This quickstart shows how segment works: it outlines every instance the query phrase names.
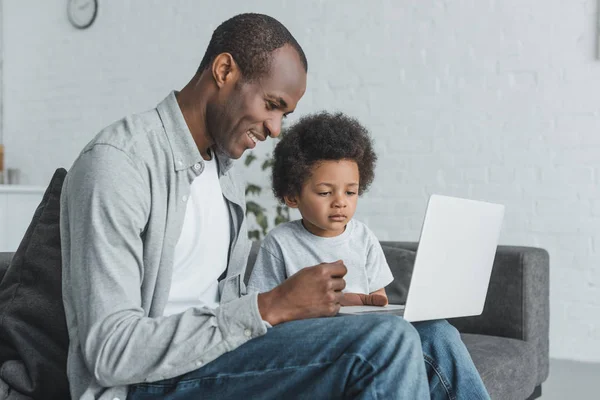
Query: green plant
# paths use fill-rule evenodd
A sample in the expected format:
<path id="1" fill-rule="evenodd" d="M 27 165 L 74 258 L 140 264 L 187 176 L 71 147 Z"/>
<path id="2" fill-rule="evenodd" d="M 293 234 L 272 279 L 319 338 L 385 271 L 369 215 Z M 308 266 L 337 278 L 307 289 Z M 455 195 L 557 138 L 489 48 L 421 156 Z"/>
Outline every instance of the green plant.
<path id="1" fill-rule="evenodd" d="M 246 215 L 253 214 L 258 229 L 249 229 L 248 234 L 249 239 L 256 240 L 262 240 L 269 230 L 270 226 L 267 209 L 260 204 L 258 198 L 262 191 L 262 187 L 253 183 L 247 183 L 245 191 L 246 197 Z M 273 219 L 273 227 L 290 220 L 290 216 L 289 207 L 279 204 L 276 207 L 276 213 Z M 261 170 L 266 171 L 272 168 L 274 161 L 270 153 L 262 163 Z M 249 166 L 259 158 L 251 152 L 246 157 L 244 161 L 245 166 Z"/>

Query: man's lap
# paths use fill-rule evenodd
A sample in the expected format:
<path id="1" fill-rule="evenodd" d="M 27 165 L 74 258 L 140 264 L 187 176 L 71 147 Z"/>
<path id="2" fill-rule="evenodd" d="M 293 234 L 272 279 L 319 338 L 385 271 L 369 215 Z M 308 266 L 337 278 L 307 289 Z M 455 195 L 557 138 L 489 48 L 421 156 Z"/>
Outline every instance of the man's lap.
<path id="1" fill-rule="evenodd" d="M 292 368 L 333 362 L 348 350 L 348 344 L 361 336 L 373 334 L 372 326 L 383 318 L 388 319 L 394 316 L 370 315 L 350 316 L 311 319 L 289 322 L 270 328 L 266 334 L 248 342 L 233 351 L 224 354 L 215 360 L 201 368 L 175 379 L 190 379 L 209 376 L 223 376 L 231 374 L 245 374 L 285 368 Z M 398 329 L 413 329 L 408 322 L 396 321 Z"/>
<path id="2" fill-rule="evenodd" d="M 418 336 L 412 325 L 400 318 L 390 315 L 373 315 L 349 316 L 293 321 L 270 328 L 264 336 L 251 340 L 238 348 L 221 356 L 203 367 L 179 377 L 152 383 L 136 385 L 132 388 L 137 392 L 167 393 L 173 390 L 184 390 L 200 386 L 205 390 L 221 390 L 243 380 L 250 394 L 260 390 L 265 391 L 265 385 L 280 385 L 290 374 L 301 375 L 307 380 L 314 374 L 315 385 L 324 369 L 343 358 L 353 357 L 360 358 L 365 346 L 378 346 L 389 338 L 383 336 L 391 330 L 404 331 L 410 340 L 418 340 Z M 360 359 L 365 368 L 376 368 L 368 365 L 369 360 Z M 375 328 L 386 324 L 388 330 Z"/>

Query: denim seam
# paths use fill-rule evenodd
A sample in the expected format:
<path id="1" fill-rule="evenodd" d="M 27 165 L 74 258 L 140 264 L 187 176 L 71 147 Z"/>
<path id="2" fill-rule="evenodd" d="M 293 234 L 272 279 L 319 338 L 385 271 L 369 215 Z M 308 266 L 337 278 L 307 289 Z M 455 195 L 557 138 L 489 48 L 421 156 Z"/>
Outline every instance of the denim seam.
<path id="1" fill-rule="evenodd" d="M 174 386 L 186 387 L 191 386 L 202 381 L 216 380 L 224 378 L 241 378 L 254 375 L 259 375 L 265 373 L 312 367 L 319 367 L 332 364 L 336 361 L 326 361 L 328 362 L 314 363 L 303 365 L 290 366 L 279 368 L 272 368 L 258 371 L 248 371 L 241 373 L 231 374 L 227 374 L 197 378 L 187 379 L 183 379 L 175 384 L 147 383 L 142 383 L 134 385 L 137 388 L 163 388 Z M 374 371 L 376 370 L 370 362 L 359 355 L 353 353 L 342 355 L 342 358 L 352 356 L 356 357 L 370 367 Z M 375 393 L 376 399 L 380 398 L 379 394 Z M 374 378 L 372 382 L 376 382 Z"/>
<path id="2" fill-rule="evenodd" d="M 353 356 L 360 360 L 367 365 L 373 370 L 371 371 L 377 371 L 377 370 L 370 362 L 370 361 L 364 358 L 360 355 L 358 354 L 353 353 L 349 354 L 345 354 L 340 358 L 351 356 Z M 376 379 L 378 378 L 378 374 L 374 374 L 373 381 L 373 382 L 375 389 L 373 389 L 375 397 L 375 399 L 377 399 L 381 396 L 377 393 L 377 386 L 375 383 Z"/>
<path id="3" fill-rule="evenodd" d="M 175 383 L 163 383 L 157 382 L 136 384 L 135 387 L 159 388 L 163 388 L 175 386 L 184 386 L 189 385 L 203 381 L 216 380 L 224 378 L 242 378 L 250 376 L 260 375 L 266 373 L 297 369 L 302 368 L 318 367 L 333 363 L 331 362 L 327 362 L 323 363 L 316 363 L 299 366 L 291 366 L 279 368 L 272 368 L 263 370 L 247 371 L 242 373 L 222 374 L 196 378 L 182 379 Z"/>
<path id="4" fill-rule="evenodd" d="M 424 358 L 425 362 L 431 366 L 438 377 L 444 388 L 448 396 L 449 400 L 456 400 L 456 397 L 451 389 L 450 385 L 440 371 L 439 366 L 436 364 L 434 359 L 426 354 L 424 354 Z"/>

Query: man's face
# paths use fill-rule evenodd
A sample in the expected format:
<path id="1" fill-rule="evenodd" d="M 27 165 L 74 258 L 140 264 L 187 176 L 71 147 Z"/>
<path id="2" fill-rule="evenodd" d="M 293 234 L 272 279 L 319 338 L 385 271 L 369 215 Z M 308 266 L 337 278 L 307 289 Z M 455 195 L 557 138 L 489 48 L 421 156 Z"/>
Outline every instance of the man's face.
<path id="1" fill-rule="evenodd" d="M 285 116 L 293 111 L 306 90 L 306 73 L 297 52 L 293 47 L 287 45 L 274 51 L 272 57 L 270 73 L 254 82 L 237 81 L 224 90 L 219 101 L 207 108 L 207 121 L 208 133 L 218 149 L 230 157 L 236 159 L 240 158 L 246 149 L 253 149 L 258 141 L 264 141 L 268 136 L 276 137 L 280 134 L 282 121 Z"/>
<path id="2" fill-rule="evenodd" d="M 320 163 L 313 167 L 311 177 L 305 181 L 299 196 L 293 199 L 293 205 L 287 200 L 287 204 L 298 208 L 302 216 L 304 226 L 313 234 L 323 237 L 333 237 L 343 233 L 347 224 L 354 215 L 358 199 L 359 181 L 359 170 L 356 162 L 348 160 L 332 161 L 328 160 Z"/>

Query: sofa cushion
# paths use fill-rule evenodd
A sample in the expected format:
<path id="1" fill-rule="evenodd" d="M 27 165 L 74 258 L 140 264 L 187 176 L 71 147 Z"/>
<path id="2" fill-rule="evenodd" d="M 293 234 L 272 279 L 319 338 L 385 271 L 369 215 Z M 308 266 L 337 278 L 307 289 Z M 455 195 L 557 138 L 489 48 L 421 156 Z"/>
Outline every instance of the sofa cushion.
<path id="1" fill-rule="evenodd" d="M 535 351 L 533 344 L 521 340 L 476 334 L 460 334 L 475 364 L 492 399 L 521 400 L 528 398 L 534 391 L 536 385 L 537 369 Z"/>
<path id="2" fill-rule="evenodd" d="M 32 398 L 28 396 L 23 395 L 20 393 L 14 390 L 5 382 L 0 379 L 0 400 L 32 400 Z"/>
<path id="3" fill-rule="evenodd" d="M 412 275 L 415 260 L 416 252 L 412 250 L 405 249 L 397 247 L 382 245 L 382 248 L 391 271 L 394 277 L 394 281 L 389 284 L 385 289 L 390 304 L 405 304 Z"/>
<path id="4" fill-rule="evenodd" d="M 45 399 L 69 397 L 68 383 L 66 375 L 66 362 L 68 343 L 68 337 L 61 292 L 61 253 L 59 223 L 60 195 L 62 186 L 66 173 L 66 169 L 57 169 L 9 266 L 0 284 L 0 379 L 15 392 L 35 398 Z"/>

